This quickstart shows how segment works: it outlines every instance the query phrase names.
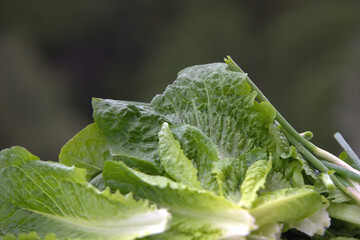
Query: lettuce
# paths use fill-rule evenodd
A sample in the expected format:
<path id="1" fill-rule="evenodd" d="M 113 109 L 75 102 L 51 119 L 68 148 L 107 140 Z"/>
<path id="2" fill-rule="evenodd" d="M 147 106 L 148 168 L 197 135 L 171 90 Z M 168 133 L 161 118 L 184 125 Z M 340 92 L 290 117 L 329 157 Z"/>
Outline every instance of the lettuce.
<path id="1" fill-rule="evenodd" d="M 159 137 L 159 155 L 160 161 L 165 170 L 166 174 L 176 181 L 181 182 L 192 187 L 196 188 L 200 187 L 201 183 L 197 180 L 197 169 L 193 166 L 192 162 L 188 159 L 182 150 L 178 141 L 174 137 L 167 123 L 164 123 L 158 135 Z"/>
<path id="2" fill-rule="evenodd" d="M 324 164 L 311 154 L 319 153 L 327 160 L 336 159 L 313 145 L 291 128 L 248 77 L 229 57 L 226 62 L 193 66 L 180 71 L 176 80 L 161 94 L 156 95 L 150 103 L 140 103 L 96 98 L 92 100 L 94 122 L 86 127 L 64 145 L 59 156 L 59 163 L 42 161 L 22 147 L 15 147 L 0 151 L 0 239 L 174 239 L 230 239 L 253 240 L 296 238 L 304 234 L 317 239 L 327 239 L 339 237 L 358 237 L 360 233 L 358 217 L 359 205 L 356 201 L 357 184 L 343 176 L 339 176 L 340 172 L 330 171 Z M 337 230 L 339 222 L 352 229 L 347 236 Z M 347 156 L 346 160 L 356 167 L 355 160 Z M 347 172 L 358 173 L 347 166 Z M 330 226 L 330 216 L 336 225 Z M 323 175 L 329 176 L 325 183 Z M 354 158 L 346 144 L 347 151 Z"/>
<path id="3" fill-rule="evenodd" d="M 91 186 L 86 180 L 86 171 L 80 168 L 70 167 L 57 163 L 40 161 L 36 159 L 24 149 L 19 147 L 15 147 L 1 151 L 0 156 L 7 156 L 6 161 L 1 161 L 0 182 L 0 197 L 1 201 L 0 216 L 0 228 L 2 232 L 15 234 L 31 230 L 37 233 L 41 238 L 53 232 L 59 239 L 69 238 L 98 239 L 131 239 L 153 233 L 161 232 L 165 229 L 170 216 L 165 209 L 157 209 L 146 201 L 137 201 L 133 199 L 131 194 L 122 196 L 118 191 L 114 195 L 107 189 L 102 192 Z"/>
<path id="4" fill-rule="evenodd" d="M 162 176 L 152 176 L 139 172 L 128 167 L 122 162 L 107 161 L 104 170 L 104 177 L 107 184 L 113 189 L 118 189 L 123 192 L 131 192 L 137 197 L 149 200 L 168 209 L 173 217 L 170 227 L 174 224 L 179 224 L 180 220 L 182 227 L 177 229 L 178 232 L 190 234 L 196 232 L 200 232 L 206 235 L 215 231 L 221 237 L 233 237 L 246 236 L 251 230 L 256 228 L 253 218 L 248 211 L 220 196 L 216 196 L 213 192 L 191 187 L 183 183 L 178 183 Z"/>

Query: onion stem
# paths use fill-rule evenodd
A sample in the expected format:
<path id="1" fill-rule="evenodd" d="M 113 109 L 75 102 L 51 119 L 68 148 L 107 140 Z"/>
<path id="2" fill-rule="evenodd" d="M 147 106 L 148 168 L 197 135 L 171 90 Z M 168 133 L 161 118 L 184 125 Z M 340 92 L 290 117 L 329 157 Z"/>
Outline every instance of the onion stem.
<path id="1" fill-rule="evenodd" d="M 340 175 L 341 175 L 357 182 L 360 182 L 360 174 L 354 173 L 354 172 L 344 168 L 336 164 L 331 163 L 326 161 L 322 161 L 323 164 L 330 169 L 333 170 Z"/>
<path id="2" fill-rule="evenodd" d="M 336 139 L 339 144 L 344 150 L 352 161 L 357 169 L 358 170 L 360 170 L 360 160 L 358 156 L 355 153 L 350 146 L 346 141 L 342 135 L 338 132 L 334 134 L 334 138 Z"/>

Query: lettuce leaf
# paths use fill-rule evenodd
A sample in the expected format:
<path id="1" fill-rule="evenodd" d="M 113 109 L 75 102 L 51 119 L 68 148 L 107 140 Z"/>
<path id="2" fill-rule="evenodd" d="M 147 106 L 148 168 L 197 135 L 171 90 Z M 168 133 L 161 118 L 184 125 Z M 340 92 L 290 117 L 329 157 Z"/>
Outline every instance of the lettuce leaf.
<path id="1" fill-rule="evenodd" d="M 54 233 L 58 239 L 66 239 L 70 238 L 83 239 L 133 239 L 137 237 L 164 231 L 169 217 L 168 211 L 161 209 L 157 210 L 146 201 L 136 201 L 129 195 L 124 196 L 119 193 L 111 194 L 109 189 L 102 192 L 93 187 L 86 181 L 86 170 L 73 167 L 68 167 L 58 163 L 39 161 L 23 148 L 17 147 L 0 152 L 1 157 L 8 156 L 5 161 L 1 161 L 0 178 L 0 228 L 3 233 L 11 233 L 17 235 L 21 233 L 35 232 L 42 238 L 50 233 Z"/>
<path id="2" fill-rule="evenodd" d="M 167 119 L 157 114 L 149 107 L 145 105 L 134 105 L 124 101 L 106 100 L 94 98 L 92 102 L 94 111 L 93 116 L 95 122 L 110 144 L 110 153 L 115 160 L 122 161 L 134 168 L 150 174 L 163 174 L 163 169 L 160 163 L 158 148 L 158 134 L 161 128 L 161 125 L 165 122 L 172 123 Z"/>
<path id="3" fill-rule="evenodd" d="M 87 169 L 87 179 L 90 180 L 91 179 L 102 171 L 105 160 L 111 160 L 109 143 L 96 124 L 92 123 L 85 128 L 81 131 L 64 145 L 61 150 L 59 157 L 59 162 L 65 165 L 70 166 L 75 166 L 81 168 Z"/>
<path id="4" fill-rule="evenodd" d="M 181 148 L 186 156 L 192 163 L 197 170 L 198 179 L 201 183 L 202 188 L 216 192 L 219 192 L 219 185 L 213 172 L 214 167 L 217 163 L 221 162 L 219 158 L 219 154 L 217 146 L 199 129 L 190 125 L 186 124 L 179 125 L 174 125 L 170 126 L 171 131 L 176 139 L 179 141 Z"/>
<path id="5" fill-rule="evenodd" d="M 158 95 L 152 100 L 151 105 L 155 111 L 165 116 L 174 124 L 189 124 L 198 128 L 214 142 L 219 148 L 221 158 L 235 158 L 251 150 L 256 147 L 265 148 L 275 152 L 277 142 L 272 135 L 269 134 L 269 128 L 274 122 L 274 111 L 273 107 L 265 103 L 261 104 L 255 101 L 256 93 L 250 91 L 250 87 L 246 80 L 247 74 L 231 71 L 225 63 L 215 63 L 213 64 L 199 65 L 187 68 L 179 72 L 177 80 L 172 84 L 168 86 L 164 93 Z"/>
<path id="6" fill-rule="evenodd" d="M 215 179 L 213 185 L 218 187 L 218 192 L 220 196 L 224 196 L 228 199 L 232 201 L 237 204 L 241 197 L 240 189 L 240 185 L 244 178 L 247 167 L 244 157 L 239 158 L 227 158 L 215 163 L 213 169 L 211 173 Z"/>
<path id="7" fill-rule="evenodd" d="M 150 105 L 159 114 L 166 117 L 175 125 L 188 124 L 201 130 L 217 147 L 219 160 L 237 159 L 257 149 L 266 155 L 257 160 L 267 160 L 271 154 L 274 166 L 268 177 L 274 179 L 266 184 L 267 192 L 290 187 L 303 187 L 304 181 L 302 174 L 303 170 L 313 178 L 317 177 L 294 148 L 290 146 L 286 138 L 279 130 L 275 121 L 275 108 L 267 102 L 260 103 L 255 100 L 257 93 L 251 91 L 246 79 L 247 74 L 233 71 L 224 63 L 215 63 L 189 67 L 179 72 L 176 80 L 161 94 L 154 97 Z M 298 162 L 291 165 L 291 171 L 286 169 L 291 162 Z M 189 148 L 185 144 L 181 144 L 183 149 Z M 217 186 L 212 185 L 210 189 L 216 190 Z M 217 158 L 210 158 L 211 162 Z"/>
<path id="8" fill-rule="evenodd" d="M 246 157 L 243 156 L 238 158 L 226 158 L 222 159 L 219 153 L 218 148 L 214 142 L 209 138 L 198 128 L 185 124 L 177 125 L 170 126 L 170 128 L 175 137 L 178 139 L 185 154 L 192 162 L 198 171 L 198 178 L 201 182 L 202 188 L 213 191 L 219 195 L 224 196 L 234 202 L 238 202 L 240 198 L 240 189 L 239 187 L 244 178 L 247 167 Z M 252 160 L 257 159 L 252 154 Z"/>
<path id="9" fill-rule="evenodd" d="M 271 168 L 271 159 L 270 161 L 264 160 L 259 160 L 249 167 L 246 173 L 245 178 L 242 184 L 241 185 L 241 199 L 239 204 L 244 207 L 249 209 L 251 208 L 253 203 L 256 199 L 257 197 L 257 193 L 259 189 L 264 187 L 267 175 L 269 172 Z"/>
<path id="10" fill-rule="evenodd" d="M 299 221 L 304 219 L 310 216 L 322 208 L 323 204 L 321 196 L 313 190 L 308 188 L 289 188 L 271 192 L 265 193 L 259 196 L 254 202 L 250 211 L 251 215 L 255 216 L 256 224 L 260 226 L 273 223 L 289 223 Z"/>
<path id="11" fill-rule="evenodd" d="M 175 225 L 182 225 L 176 230 L 186 234 L 193 234 L 196 232 L 200 232 L 206 235 L 215 231 L 223 237 L 238 236 L 245 236 L 255 227 L 253 218 L 248 211 L 220 196 L 216 196 L 213 192 L 190 187 L 184 184 L 175 182 L 163 176 L 153 176 L 131 169 L 121 162 L 106 161 L 103 174 L 107 185 L 122 192 L 132 192 L 135 197 L 148 199 L 160 206 L 168 208 L 171 213 L 173 218 L 170 225 L 170 228 Z"/>
<path id="12" fill-rule="evenodd" d="M 199 188 L 201 184 L 197 178 L 197 169 L 193 165 L 191 161 L 186 157 L 178 141 L 174 137 L 169 127 L 168 123 L 165 122 L 162 127 L 158 135 L 159 137 L 159 153 L 160 161 L 167 175 L 171 177 L 175 181 L 183 183 L 192 187 Z"/>

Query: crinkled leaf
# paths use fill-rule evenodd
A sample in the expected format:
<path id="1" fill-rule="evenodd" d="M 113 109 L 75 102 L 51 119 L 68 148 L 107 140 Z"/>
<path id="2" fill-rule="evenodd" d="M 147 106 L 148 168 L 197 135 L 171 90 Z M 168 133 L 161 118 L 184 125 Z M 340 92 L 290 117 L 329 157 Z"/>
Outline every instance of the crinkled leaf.
<path id="1" fill-rule="evenodd" d="M 108 190 L 101 192 L 86 182 L 86 170 L 73 167 L 68 167 L 58 163 L 25 160 L 22 166 L 16 162 L 0 169 L 0 198 L 2 202 L 0 210 L 0 228 L 3 233 L 19 234 L 34 231 L 42 238 L 49 233 L 55 233 L 58 239 L 78 238 L 83 239 L 132 239 L 138 236 L 162 232 L 165 228 L 167 220 L 169 216 L 166 210 L 157 210 L 149 206 L 147 202 L 134 200 L 131 195 L 124 196 L 118 193 L 112 195 Z"/>
<path id="2" fill-rule="evenodd" d="M 94 98 L 92 102 L 94 112 L 93 116 L 95 122 L 110 144 L 110 152 L 114 159 L 122 161 L 131 167 L 150 174 L 161 174 L 163 170 L 159 161 L 158 144 L 158 133 L 163 123 L 169 121 L 155 113 L 151 108 L 145 105 L 134 105 L 124 101 L 106 100 Z"/>
<path id="3" fill-rule="evenodd" d="M 272 168 L 268 175 L 268 179 L 265 184 L 266 191 L 274 191 L 285 188 L 292 188 L 290 187 L 300 188 L 304 186 L 304 178 L 302 173 L 304 169 L 303 167 L 303 163 L 297 159 L 291 157 L 287 159 L 279 158 L 275 158 L 272 162 Z"/>
<path id="4" fill-rule="evenodd" d="M 267 158 L 267 154 L 264 150 L 260 149 L 254 149 L 249 152 L 243 155 L 238 158 L 230 158 L 224 159 L 215 163 L 213 168 L 212 173 L 216 180 L 213 186 L 217 186 L 219 190 L 218 191 L 220 194 L 225 196 L 229 199 L 236 203 L 240 202 L 241 195 L 241 191 L 240 187 L 245 177 L 246 172 L 248 167 L 249 167 L 257 161 Z"/>
<path id="5" fill-rule="evenodd" d="M 218 193 L 218 185 L 212 173 L 213 168 L 215 164 L 219 162 L 219 153 L 216 145 L 199 129 L 190 125 L 186 124 L 182 124 L 180 125 L 174 125 L 170 126 L 171 131 L 179 142 L 185 154 L 192 162 L 194 166 L 198 172 L 198 177 L 204 189 L 212 190 Z"/>
<path id="6" fill-rule="evenodd" d="M 198 177 L 201 182 L 204 189 L 210 190 L 235 202 L 238 202 L 240 198 L 240 189 L 239 187 L 244 178 L 248 162 L 254 163 L 259 158 L 256 153 L 252 151 L 238 158 L 223 158 L 224 156 L 219 155 L 217 146 L 198 128 L 185 124 L 181 125 L 172 125 L 170 128 L 174 135 L 179 141 L 183 150 L 187 157 L 191 160 L 198 170 Z"/>
<path id="7" fill-rule="evenodd" d="M 243 181 L 248 163 L 250 165 L 262 157 L 267 155 L 264 151 L 254 150 L 238 158 L 225 158 L 219 154 L 217 146 L 198 128 L 186 124 L 169 126 L 174 135 L 179 141 L 186 156 L 191 160 L 198 170 L 198 177 L 202 184 L 203 188 L 214 192 L 221 196 L 225 196 L 226 197 L 234 202 L 238 202 L 240 198 L 240 185 Z"/>
<path id="8" fill-rule="evenodd" d="M 187 157 L 184 153 L 178 141 L 174 137 L 169 127 L 168 123 L 165 122 L 162 127 L 158 135 L 159 137 L 159 153 L 160 161 L 167 175 L 177 182 L 183 183 L 192 187 L 199 188 L 201 184 L 197 178 L 197 170 L 192 163 Z"/>
<path id="9" fill-rule="evenodd" d="M 302 187 L 304 183 L 302 171 L 314 178 L 317 177 L 294 148 L 290 146 L 286 138 L 279 130 L 275 121 L 275 110 L 272 105 L 266 102 L 259 103 L 255 99 L 257 94 L 251 91 L 246 79 L 246 74 L 232 71 L 226 64 L 215 63 L 211 64 L 193 66 L 180 71 L 175 82 L 167 87 L 164 93 L 158 95 L 152 100 L 151 105 L 155 111 L 171 120 L 173 124 L 188 124 L 198 128 L 218 146 L 220 159 L 237 159 L 244 155 L 256 150 L 263 153 L 265 157 L 260 159 L 247 157 L 248 167 L 258 160 L 267 159 L 270 154 L 273 159 L 274 168 L 269 174 L 270 183 L 266 185 L 266 192 L 291 187 Z M 220 192 L 219 186 L 205 184 L 205 188 Z M 210 178 L 212 184 L 217 183 Z M 290 170 L 286 169 L 291 164 Z"/>
<path id="10" fill-rule="evenodd" d="M 261 226 L 266 224 L 282 222 L 292 222 L 299 221 L 313 214 L 324 206 L 321 197 L 318 193 L 311 189 L 305 188 L 295 189 L 297 188 L 289 188 L 287 189 L 282 189 L 277 191 L 265 193 L 256 199 L 254 203 L 250 212 L 256 219 L 256 224 Z"/>
<path id="11" fill-rule="evenodd" d="M 245 178 L 241 185 L 241 199 L 239 204 L 244 207 L 247 208 L 251 208 L 253 203 L 257 197 L 257 193 L 259 189 L 264 187 L 267 175 L 269 172 L 271 168 L 271 159 L 270 161 L 264 160 L 259 160 L 249 167 L 247 171 L 246 172 Z"/>
<path id="12" fill-rule="evenodd" d="M 163 94 L 158 95 L 152 100 L 151 105 L 158 112 L 166 116 L 174 123 L 178 124 L 182 123 L 186 123 L 196 127 L 203 131 L 213 141 L 218 145 L 220 153 L 224 158 L 237 157 L 257 147 L 268 149 L 275 152 L 277 143 L 274 138 L 269 132 L 270 126 L 274 124 L 274 115 L 273 107 L 266 103 L 259 103 L 255 101 L 256 93 L 250 91 L 250 87 L 246 80 L 246 74 L 232 71 L 227 66 L 225 63 L 215 63 L 213 64 L 199 65 L 187 68 L 179 72 L 177 80 L 173 84 L 169 85 Z"/>
<path id="13" fill-rule="evenodd" d="M 215 162 L 212 172 L 211 172 L 215 180 L 213 186 L 217 186 L 218 191 L 219 195 L 224 196 L 229 199 L 236 203 L 240 200 L 241 195 L 240 190 L 240 186 L 244 178 L 247 167 L 246 164 L 245 159 L 243 156 L 239 158 L 228 158 L 218 162 Z"/>
<path id="14" fill-rule="evenodd" d="M 289 144 L 286 138 L 279 130 L 275 121 L 275 111 L 272 105 L 266 102 L 259 103 L 255 99 L 257 94 L 251 91 L 246 79 L 246 74 L 232 71 L 226 64 L 215 63 L 213 64 L 199 65 L 187 68 L 179 72 L 178 77 L 175 82 L 167 87 L 164 93 L 158 95 L 152 100 L 151 105 L 155 111 L 171 120 L 173 124 L 188 124 L 198 128 L 218 146 L 220 159 L 239 159 L 246 155 L 247 167 L 251 166 L 256 160 L 267 159 L 270 154 L 274 160 L 275 167 L 269 174 L 270 184 L 266 186 L 266 192 L 291 187 L 301 187 L 305 184 L 302 175 L 303 169 L 308 174 L 309 169 L 297 152 Z M 211 187 L 205 187 L 221 194 L 222 189 L 220 189 L 222 183 L 209 177 Z M 254 154 L 256 158 L 251 158 L 251 151 L 258 151 L 266 157 L 258 159 L 259 154 Z M 235 199 L 240 196 L 237 192 L 232 191 L 230 198 Z M 213 168 L 216 172 L 220 172 L 216 162 Z M 296 167 L 286 170 L 289 164 Z M 290 162 L 299 162 L 293 164 Z"/>
<path id="15" fill-rule="evenodd" d="M 177 230 L 189 234 L 189 233 L 200 232 L 204 229 L 207 231 L 220 231 L 222 236 L 245 236 L 254 228 L 252 216 L 245 210 L 222 197 L 216 195 L 209 191 L 192 188 L 181 183 L 177 183 L 165 177 L 148 175 L 129 168 L 123 162 L 106 161 L 103 174 L 107 185 L 114 189 L 133 192 L 134 196 L 147 199 L 169 209 L 173 216 L 174 221 L 183 221 L 182 227 Z"/>
<path id="16" fill-rule="evenodd" d="M 65 144 L 61 150 L 59 157 L 59 161 L 63 164 L 70 166 L 75 166 L 81 168 L 87 169 L 87 179 L 91 179 L 95 175 L 102 171 L 105 160 L 111 160 L 110 151 L 110 147 L 109 143 L 105 137 L 101 132 L 98 127 L 95 123 L 89 125 L 81 131 Z"/>
<path id="17" fill-rule="evenodd" d="M 268 159 L 268 154 L 266 150 L 260 148 L 256 148 L 243 155 L 245 161 L 248 169 L 248 167 L 249 167 L 257 161 L 261 160 Z"/>

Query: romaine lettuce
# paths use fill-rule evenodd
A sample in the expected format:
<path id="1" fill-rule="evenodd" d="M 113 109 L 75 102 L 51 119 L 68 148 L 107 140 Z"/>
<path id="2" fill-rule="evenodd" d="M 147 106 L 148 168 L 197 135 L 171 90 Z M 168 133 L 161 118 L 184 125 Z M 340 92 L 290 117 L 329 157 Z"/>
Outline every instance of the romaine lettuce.
<path id="1" fill-rule="evenodd" d="M 215 239 L 266 240 L 285 238 L 294 239 L 303 234 L 319 239 L 360 236 L 360 224 L 358 216 L 360 200 L 360 186 L 352 180 L 360 178 L 359 169 L 354 170 L 358 160 L 342 138 L 341 143 L 352 157 L 342 155 L 352 166 L 342 165 L 348 170 L 340 171 L 338 166 L 331 171 L 326 167 L 331 165 L 320 161 L 316 155 L 338 164 L 341 160 L 310 143 L 307 135 L 298 134 L 277 111 L 248 77 L 229 57 L 225 62 L 193 66 L 180 71 L 176 80 L 149 103 L 132 102 L 94 98 L 92 102 L 94 123 L 90 124 L 65 144 L 59 155 L 59 163 L 41 161 L 22 147 L 14 147 L 0 152 L 0 239 L 147 239 L 151 240 L 170 239 Z M 342 224 L 350 230 L 348 234 L 338 231 L 336 227 Z M 344 173 L 349 170 L 355 177 L 349 180 Z M 331 227 L 329 215 L 335 223 Z"/>

